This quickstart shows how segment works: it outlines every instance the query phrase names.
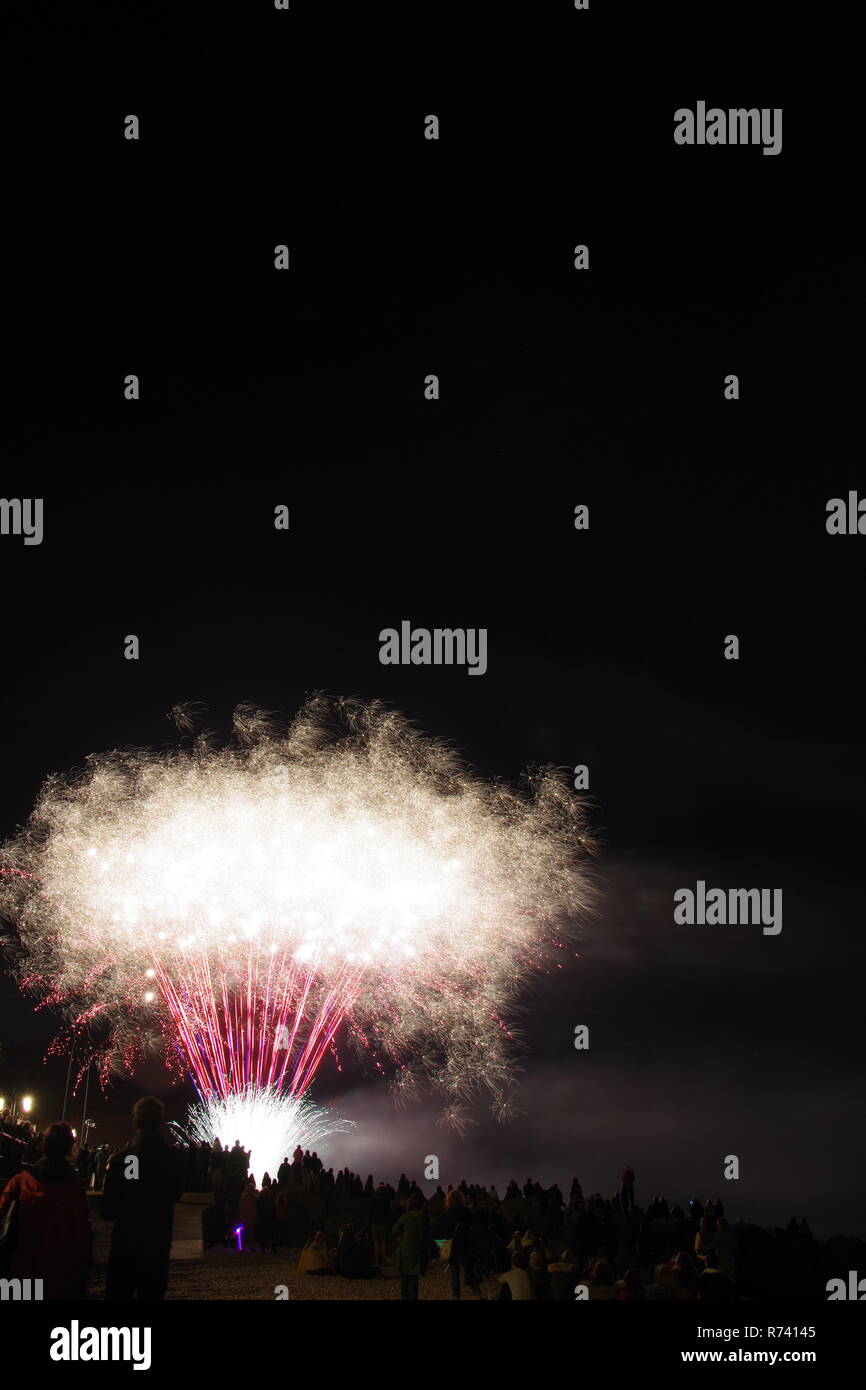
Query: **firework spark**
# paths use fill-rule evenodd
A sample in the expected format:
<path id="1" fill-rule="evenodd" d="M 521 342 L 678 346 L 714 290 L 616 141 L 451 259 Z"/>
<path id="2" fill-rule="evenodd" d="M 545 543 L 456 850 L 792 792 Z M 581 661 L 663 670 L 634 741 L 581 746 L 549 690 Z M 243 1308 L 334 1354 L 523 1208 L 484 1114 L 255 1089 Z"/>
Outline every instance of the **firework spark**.
<path id="1" fill-rule="evenodd" d="M 447 1112 L 465 1119 L 464 1105 L 475 1092 L 486 1092 L 496 1114 L 508 1113 L 514 1031 L 506 1019 L 525 975 L 550 967 L 593 898 L 584 865 L 590 845 L 583 806 L 554 769 L 537 770 L 520 792 L 469 773 L 450 747 L 421 735 L 401 716 L 380 706 L 317 698 L 310 701 L 287 732 L 250 706 L 239 707 L 235 742 L 221 748 L 204 736 L 180 751 L 124 750 L 91 757 L 79 775 L 48 779 L 26 828 L 0 852 L 9 872 L 0 877 L 0 910 L 14 925 L 21 984 L 65 1012 L 79 1040 L 86 1034 L 106 1076 L 113 1065 L 128 1071 L 142 1042 L 162 1035 L 169 1056 L 180 1044 L 202 1098 L 212 1104 L 266 1090 L 301 1098 L 340 1030 L 405 1096 L 429 1086 L 444 1092 Z"/>
<path id="2" fill-rule="evenodd" d="M 250 1153 L 250 1171 L 260 1179 L 267 1173 L 274 1180 L 283 1158 L 291 1158 L 298 1144 L 303 1150 L 316 1151 L 324 1139 L 336 1133 L 347 1133 L 354 1127 L 352 1122 L 334 1117 L 329 1110 L 316 1106 L 308 1095 L 292 1095 L 274 1090 L 251 1087 L 232 1095 L 210 1097 L 190 1107 L 185 1125 L 175 1127 L 184 1139 L 196 1144 L 204 1142 L 210 1145 L 218 1138 L 224 1150 L 230 1148 L 236 1140 L 241 1140 Z"/>

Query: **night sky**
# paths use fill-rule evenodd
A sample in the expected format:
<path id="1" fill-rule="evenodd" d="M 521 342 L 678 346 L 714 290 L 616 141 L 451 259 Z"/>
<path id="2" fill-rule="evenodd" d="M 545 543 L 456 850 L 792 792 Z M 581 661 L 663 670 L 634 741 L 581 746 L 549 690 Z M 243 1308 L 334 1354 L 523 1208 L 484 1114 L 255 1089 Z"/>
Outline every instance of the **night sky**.
<path id="1" fill-rule="evenodd" d="M 377 1175 L 420 1174 L 425 1154 L 439 1154 L 443 1183 L 535 1178 L 611 1193 L 627 1160 L 637 1171 L 638 1199 L 722 1195 L 731 1214 L 772 1223 L 806 1215 L 817 1234 L 863 1234 L 863 571 L 866 537 L 826 534 L 826 501 L 866 487 L 855 407 L 860 384 L 847 328 L 859 255 L 852 225 L 857 139 L 843 108 L 824 114 L 761 83 L 707 84 L 679 72 L 633 94 L 594 80 L 591 50 L 573 31 L 589 17 L 565 11 L 558 30 L 525 34 L 518 82 L 508 64 L 437 35 L 353 65 L 348 35 L 336 60 L 311 17 L 291 12 L 292 38 L 273 43 L 254 101 L 203 63 L 195 89 L 153 75 L 89 86 L 56 117 L 35 87 L 19 108 L 20 141 L 8 170 L 14 218 L 1 496 L 45 498 L 44 543 L 0 535 L 3 610 L 1 837 L 26 819 L 43 778 L 109 747 L 176 743 L 166 712 L 180 700 L 203 700 L 211 727 L 227 730 L 241 700 L 293 715 L 310 691 L 383 699 L 459 749 L 480 774 L 516 780 L 528 764 L 589 765 L 600 903 L 567 970 L 526 989 L 519 1119 L 499 1127 L 482 1107 L 462 1139 L 437 1127 L 434 1101 L 396 1111 L 386 1086 L 351 1062 L 324 1064 L 315 1094 L 359 1124 L 327 1157 Z M 59 1114 L 66 1064 L 41 1060 L 57 1024 L 0 979 L 0 1093 L 33 1090 L 40 1123 Z M 676 147 L 672 113 L 695 102 L 784 108 L 784 150 Z M 423 627 L 486 627 L 489 671 L 380 665 L 378 632 L 406 620 Z M 711 886 L 783 888 L 784 928 L 676 926 L 672 894 L 701 877 Z M 191 1096 L 153 1063 L 87 1106 L 99 1139 L 125 1138 L 129 1104 L 142 1091 L 159 1090 L 178 1119 Z M 140 374 L 142 400 L 124 401 L 123 378 Z M 140 115 L 141 141 L 123 140 L 123 117 Z M 726 634 L 740 635 L 740 661 L 722 659 Z M 441 400 L 423 400 L 426 374 L 440 375 Z M 740 1182 L 721 1177 L 728 1153 L 740 1155 Z M 573 1049 L 576 1024 L 590 1025 L 590 1052 Z M 127 633 L 141 636 L 141 660 L 123 659 Z M 286 242 L 292 268 L 274 270 L 273 246 Z M 589 245 L 590 270 L 573 269 L 575 244 Z M 272 527 L 278 503 L 291 507 L 289 532 Z M 739 374 L 741 399 L 723 399 L 727 373 Z M 439 142 L 423 139 L 428 112 L 441 119 Z M 574 530 L 576 504 L 590 507 L 590 530 Z"/>

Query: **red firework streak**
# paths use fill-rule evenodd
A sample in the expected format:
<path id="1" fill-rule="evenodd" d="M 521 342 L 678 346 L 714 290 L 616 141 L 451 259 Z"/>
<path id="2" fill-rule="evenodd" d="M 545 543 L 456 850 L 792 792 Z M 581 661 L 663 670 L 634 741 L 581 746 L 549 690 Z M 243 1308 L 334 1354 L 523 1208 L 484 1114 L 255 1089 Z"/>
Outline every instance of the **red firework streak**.
<path id="1" fill-rule="evenodd" d="M 227 1097 L 244 1087 L 284 1088 L 289 1095 L 300 1096 L 307 1089 L 342 1020 L 356 998 L 364 973 L 363 967 L 342 965 L 331 984 L 320 984 L 316 961 L 301 964 L 287 949 L 269 952 L 265 971 L 258 950 L 249 945 L 240 968 L 237 959 L 218 949 L 213 962 L 205 951 L 175 955 L 170 965 L 154 957 L 155 975 L 201 1095 Z"/>

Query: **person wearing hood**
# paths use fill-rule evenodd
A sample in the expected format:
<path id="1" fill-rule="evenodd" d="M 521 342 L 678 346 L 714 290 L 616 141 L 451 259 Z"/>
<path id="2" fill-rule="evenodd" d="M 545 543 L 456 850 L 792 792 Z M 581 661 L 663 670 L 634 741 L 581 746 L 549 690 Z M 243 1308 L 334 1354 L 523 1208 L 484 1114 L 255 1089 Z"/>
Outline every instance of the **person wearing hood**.
<path id="1" fill-rule="evenodd" d="M 92 1239 L 85 1188 L 73 1165 L 78 1152 L 74 1135 L 68 1123 L 57 1123 L 50 1126 L 42 1138 L 41 1155 L 30 1170 L 20 1172 L 8 1182 L 0 1195 L 0 1226 L 8 1216 L 14 1222 L 14 1246 L 2 1276 L 7 1279 L 42 1280 L 42 1297 L 44 1301 L 83 1298 L 91 1259 Z"/>

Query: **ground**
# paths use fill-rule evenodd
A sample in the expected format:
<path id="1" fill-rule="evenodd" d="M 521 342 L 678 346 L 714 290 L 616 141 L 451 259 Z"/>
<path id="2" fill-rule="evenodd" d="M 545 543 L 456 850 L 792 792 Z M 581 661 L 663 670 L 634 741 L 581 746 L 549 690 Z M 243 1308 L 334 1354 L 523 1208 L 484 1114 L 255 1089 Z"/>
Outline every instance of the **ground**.
<path id="1" fill-rule="evenodd" d="M 400 1281 L 392 1261 L 383 1274 L 369 1280 L 351 1280 L 335 1276 L 311 1276 L 297 1272 L 300 1249 L 281 1250 L 278 1254 L 240 1253 L 235 1249 L 214 1249 L 201 1253 L 201 1207 L 210 1199 L 189 1193 L 175 1208 L 174 1233 L 168 1300 L 274 1300 L 277 1285 L 286 1285 L 290 1300 L 374 1300 L 391 1300 L 400 1298 Z M 106 1266 L 111 1226 L 99 1218 L 95 1200 L 98 1194 L 91 1194 L 91 1215 L 94 1231 L 94 1260 L 87 1295 L 93 1299 L 104 1299 Z M 419 1297 L 423 1300 L 447 1300 L 451 1298 L 450 1281 L 442 1261 L 436 1260 L 419 1282 Z M 500 1287 L 495 1279 L 484 1282 L 481 1298 L 495 1297 Z M 474 1296 L 464 1291 L 464 1296 L 473 1301 Z"/>
<path id="2" fill-rule="evenodd" d="M 286 1285 L 290 1300 L 368 1300 L 391 1300 L 400 1298 L 400 1281 L 392 1264 L 387 1267 L 386 1274 L 369 1280 L 351 1280 L 333 1276 L 308 1276 L 297 1272 L 299 1251 L 289 1251 L 276 1254 L 243 1254 L 220 1250 L 198 1259 L 172 1260 L 168 1300 L 274 1300 L 277 1285 Z M 428 1274 L 419 1280 L 419 1295 L 422 1300 L 450 1300 L 450 1282 L 441 1261 L 435 1261 Z M 94 1267 L 88 1295 L 98 1299 L 104 1296 L 105 1265 Z M 481 1294 L 484 1300 L 498 1292 L 498 1283 L 488 1280 Z M 467 1299 L 474 1302 L 474 1295 L 463 1293 Z"/>

